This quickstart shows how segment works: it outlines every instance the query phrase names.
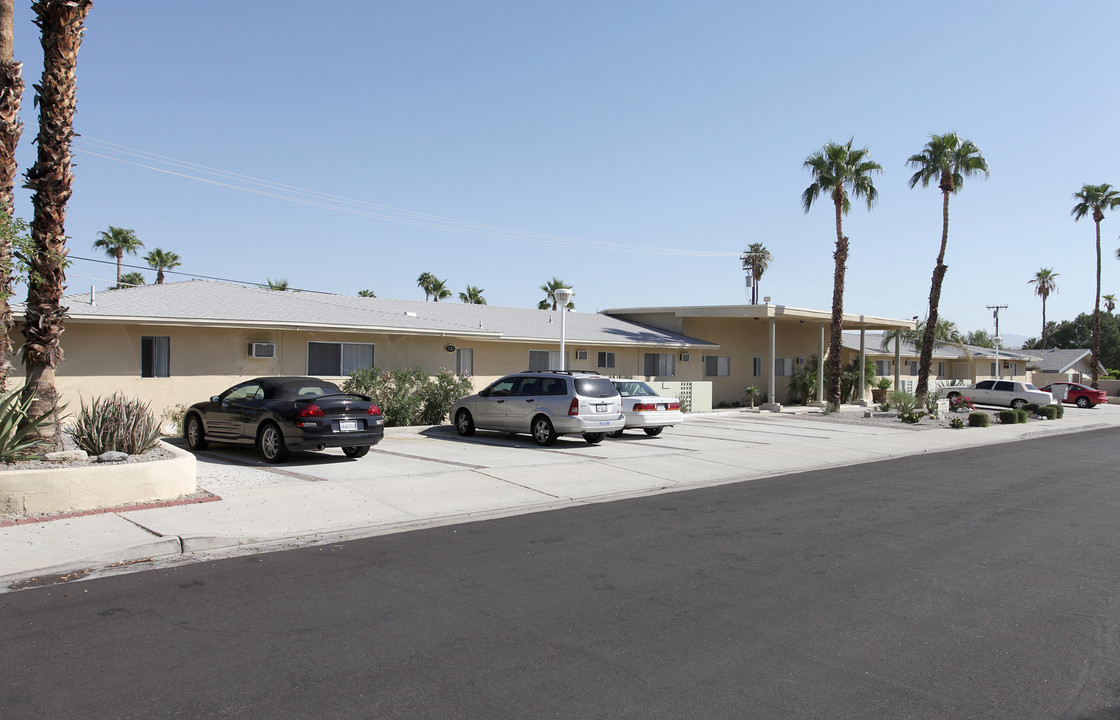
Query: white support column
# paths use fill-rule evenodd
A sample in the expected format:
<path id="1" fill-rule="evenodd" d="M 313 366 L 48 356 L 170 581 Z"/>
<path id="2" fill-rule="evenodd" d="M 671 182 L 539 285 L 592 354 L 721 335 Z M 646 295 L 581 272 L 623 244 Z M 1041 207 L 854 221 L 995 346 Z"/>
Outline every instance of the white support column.
<path id="1" fill-rule="evenodd" d="M 824 396 L 825 360 L 825 347 L 826 327 L 825 323 L 820 323 L 819 328 L 819 343 L 818 360 L 816 402 L 815 404 L 820 407 L 824 407 L 825 403 Z"/>
<path id="2" fill-rule="evenodd" d="M 894 382 L 893 389 L 897 391 L 901 390 L 900 383 L 900 369 L 901 359 L 900 346 L 901 328 L 896 336 L 895 349 L 894 372 Z"/>
<path id="3" fill-rule="evenodd" d="M 768 402 L 762 405 L 760 409 L 776 412 L 781 411 L 781 405 L 775 400 L 776 388 L 775 368 L 776 362 L 776 320 L 770 317 L 768 331 L 768 347 L 767 356 L 768 360 L 767 383 L 767 396 Z"/>
<path id="4" fill-rule="evenodd" d="M 859 373 L 859 386 L 855 394 L 854 404 L 861 406 L 868 406 L 865 394 L 866 390 L 866 329 L 861 327 L 860 332 Z"/>

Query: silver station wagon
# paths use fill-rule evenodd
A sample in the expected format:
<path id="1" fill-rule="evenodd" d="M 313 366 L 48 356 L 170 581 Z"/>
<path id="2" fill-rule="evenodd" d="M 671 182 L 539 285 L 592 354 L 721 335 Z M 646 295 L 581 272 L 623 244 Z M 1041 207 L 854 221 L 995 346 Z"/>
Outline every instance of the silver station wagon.
<path id="1" fill-rule="evenodd" d="M 608 378 L 590 373 L 570 371 L 520 372 L 501 378 L 476 394 L 463 398 L 452 409 L 451 416 L 459 435 L 472 436 L 476 429 L 494 430 L 515 433 L 529 433 L 538 445 L 552 445 L 560 435 L 581 434 L 587 443 L 599 443 L 610 433 L 620 430 L 625 426 L 620 393 Z"/>

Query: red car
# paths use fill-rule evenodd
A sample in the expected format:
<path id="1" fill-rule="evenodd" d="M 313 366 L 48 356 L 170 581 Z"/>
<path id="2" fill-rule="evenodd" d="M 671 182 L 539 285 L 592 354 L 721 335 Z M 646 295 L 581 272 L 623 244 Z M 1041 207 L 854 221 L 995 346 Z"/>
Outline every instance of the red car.
<path id="1" fill-rule="evenodd" d="M 1066 382 L 1056 382 L 1046 386 L 1041 390 L 1051 392 L 1055 400 L 1067 403 L 1074 403 L 1081 408 L 1086 408 L 1108 402 L 1108 397 L 1105 391 L 1095 389 L 1078 383 Z"/>

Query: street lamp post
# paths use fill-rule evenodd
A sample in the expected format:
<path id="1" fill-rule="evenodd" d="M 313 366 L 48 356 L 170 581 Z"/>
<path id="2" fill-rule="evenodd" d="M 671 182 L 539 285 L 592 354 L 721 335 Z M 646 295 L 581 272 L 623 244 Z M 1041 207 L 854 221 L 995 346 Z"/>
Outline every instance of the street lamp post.
<path id="1" fill-rule="evenodd" d="M 560 370 L 566 370 L 566 352 L 565 348 L 566 336 L 566 320 L 567 306 L 571 299 L 573 292 L 570 288 L 558 288 L 553 291 L 554 298 L 561 313 L 560 362 Z"/>

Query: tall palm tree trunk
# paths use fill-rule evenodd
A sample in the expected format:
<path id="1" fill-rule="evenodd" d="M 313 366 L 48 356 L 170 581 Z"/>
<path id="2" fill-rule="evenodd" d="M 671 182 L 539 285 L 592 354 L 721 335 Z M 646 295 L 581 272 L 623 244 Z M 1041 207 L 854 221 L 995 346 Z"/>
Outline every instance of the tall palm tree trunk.
<path id="1" fill-rule="evenodd" d="M 1042 320 L 1041 343 L 1041 349 L 1046 349 L 1046 308 L 1047 294 L 1042 294 Z"/>
<path id="2" fill-rule="evenodd" d="M 935 335 L 939 313 L 939 303 L 944 277 L 947 271 L 944 259 L 946 251 L 949 220 L 949 199 L 951 191 L 951 185 L 947 189 L 944 175 L 941 184 L 943 195 L 943 229 L 940 247 L 932 277 L 927 320 L 919 360 L 919 375 L 915 395 L 922 402 L 928 392 L 928 385 Z"/>
<path id="3" fill-rule="evenodd" d="M 44 64 L 41 83 L 37 86 L 37 103 L 40 108 L 37 161 L 27 172 L 27 187 L 34 191 L 31 233 L 35 246 L 28 288 L 25 342 L 21 350 L 27 376 L 25 397 L 32 397 L 31 414 L 50 413 L 52 422 L 40 426 L 38 433 L 46 447 L 61 448 L 61 437 L 58 431 L 58 394 L 55 385 L 55 370 L 62 357 L 60 338 L 67 309 L 60 303 L 65 284 L 64 262 L 67 251 L 64 225 L 66 204 L 71 195 L 72 176 L 70 147 L 76 102 L 76 61 L 84 30 L 84 20 L 92 5 L 91 0 L 38 0 L 32 4 L 36 25 L 41 29 Z"/>
<path id="4" fill-rule="evenodd" d="M 14 217 L 14 204 L 13 191 L 17 168 L 15 154 L 23 127 L 19 117 L 19 113 L 24 85 L 21 73 L 21 64 L 13 60 L 13 24 L 14 0 L 0 0 L 0 202 L 9 219 Z M 7 379 L 11 368 L 10 361 L 13 351 L 10 335 L 13 324 L 9 301 L 12 294 L 11 280 L 12 250 L 10 242 L 6 237 L 0 238 L 0 392 L 6 390 Z"/>
<path id="5" fill-rule="evenodd" d="M 1099 389 L 1098 367 L 1100 362 L 1100 320 L 1101 270 L 1100 223 L 1105 217 L 1098 206 L 1094 211 L 1093 218 L 1095 222 L 1096 236 L 1096 280 L 1095 303 L 1093 321 L 1093 348 L 1091 356 L 1092 369 L 1091 374 L 1091 386 L 1095 389 Z"/>
<path id="6" fill-rule="evenodd" d="M 829 354 L 828 361 L 829 372 L 828 377 L 827 402 L 835 408 L 839 409 L 841 402 L 841 387 L 842 365 L 841 361 L 843 321 L 843 298 L 846 263 L 850 241 L 842 233 L 842 213 L 843 195 L 836 192 L 834 196 L 837 239 L 835 253 L 834 288 L 832 310 Z"/>

